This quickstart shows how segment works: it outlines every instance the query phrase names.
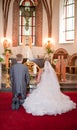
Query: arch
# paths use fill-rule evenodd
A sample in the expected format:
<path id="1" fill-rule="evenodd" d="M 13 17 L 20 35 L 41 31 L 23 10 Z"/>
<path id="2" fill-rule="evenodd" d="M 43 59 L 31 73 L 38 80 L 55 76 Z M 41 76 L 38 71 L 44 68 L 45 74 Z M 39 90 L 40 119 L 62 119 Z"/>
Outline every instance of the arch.
<path id="1" fill-rule="evenodd" d="M 58 57 L 58 55 L 63 55 L 65 59 L 66 58 L 67 58 L 69 54 L 68 54 L 67 50 L 63 49 L 64 48 L 60 48 L 56 50 L 53 55 L 53 59 L 57 59 Z"/>
<path id="2" fill-rule="evenodd" d="M 77 53 L 75 53 L 71 55 L 69 61 L 69 65 L 71 66 L 75 66 L 75 62 L 77 58 Z"/>

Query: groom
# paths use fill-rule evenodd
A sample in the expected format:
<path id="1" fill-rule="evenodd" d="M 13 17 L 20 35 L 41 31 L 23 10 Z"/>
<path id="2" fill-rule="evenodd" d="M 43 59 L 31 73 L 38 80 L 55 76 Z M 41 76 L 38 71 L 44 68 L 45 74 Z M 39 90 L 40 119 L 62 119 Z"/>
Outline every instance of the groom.
<path id="1" fill-rule="evenodd" d="M 22 54 L 17 54 L 16 56 L 17 64 L 14 64 L 10 69 L 10 77 L 12 89 L 12 96 L 13 94 L 12 103 L 12 110 L 16 110 L 14 109 L 18 110 L 20 106 L 24 101 L 24 100 L 26 97 L 27 87 L 29 84 L 30 78 L 27 66 L 26 66 L 22 64 L 23 58 Z"/>

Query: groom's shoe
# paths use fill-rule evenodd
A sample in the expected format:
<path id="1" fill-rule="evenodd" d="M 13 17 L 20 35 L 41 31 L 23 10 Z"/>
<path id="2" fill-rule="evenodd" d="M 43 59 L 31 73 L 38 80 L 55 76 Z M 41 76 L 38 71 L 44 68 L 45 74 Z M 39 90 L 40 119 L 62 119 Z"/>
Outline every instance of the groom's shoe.
<path id="1" fill-rule="evenodd" d="M 18 97 L 14 97 L 12 101 L 12 110 L 18 110 L 20 105 L 19 98 Z"/>
<path id="2" fill-rule="evenodd" d="M 25 99 L 20 99 L 20 105 L 22 105 L 23 104 Z"/>
<path id="3" fill-rule="evenodd" d="M 15 105 L 15 109 L 18 110 L 20 106 L 20 103 L 18 98 Z"/>
<path id="4" fill-rule="evenodd" d="M 13 102 L 11 108 L 12 106 L 12 110 L 15 110 L 16 108 L 16 104 L 14 103 Z"/>

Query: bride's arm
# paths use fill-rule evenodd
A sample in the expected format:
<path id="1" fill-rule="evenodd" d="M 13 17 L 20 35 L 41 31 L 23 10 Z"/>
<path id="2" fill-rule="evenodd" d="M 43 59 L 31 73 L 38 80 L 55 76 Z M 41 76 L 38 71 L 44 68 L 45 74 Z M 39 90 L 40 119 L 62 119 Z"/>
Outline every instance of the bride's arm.
<path id="1" fill-rule="evenodd" d="M 38 73 L 37 79 L 37 83 L 39 83 L 41 78 L 41 75 L 43 71 L 43 69 L 40 69 Z"/>

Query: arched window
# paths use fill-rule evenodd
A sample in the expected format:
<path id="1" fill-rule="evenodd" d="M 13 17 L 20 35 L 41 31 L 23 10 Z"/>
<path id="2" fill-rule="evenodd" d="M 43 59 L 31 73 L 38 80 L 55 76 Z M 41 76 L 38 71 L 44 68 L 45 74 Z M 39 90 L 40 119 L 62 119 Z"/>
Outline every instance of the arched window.
<path id="1" fill-rule="evenodd" d="M 62 43 L 70 43 L 74 42 L 74 38 L 75 32 L 74 34 L 75 28 L 75 0 L 60 0 L 60 31 L 59 35 L 60 33 L 59 38 L 59 42 Z"/>
<path id="2" fill-rule="evenodd" d="M 35 22 L 35 18 L 36 14 L 35 11 L 35 7 L 31 1 L 27 0 L 23 0 L 20 2 L 19 11 L 19 45 L 23 44 L 28 45 L 31 43 L 33 45 L 35 45 L 35 27 L 36 29 Z"/>

